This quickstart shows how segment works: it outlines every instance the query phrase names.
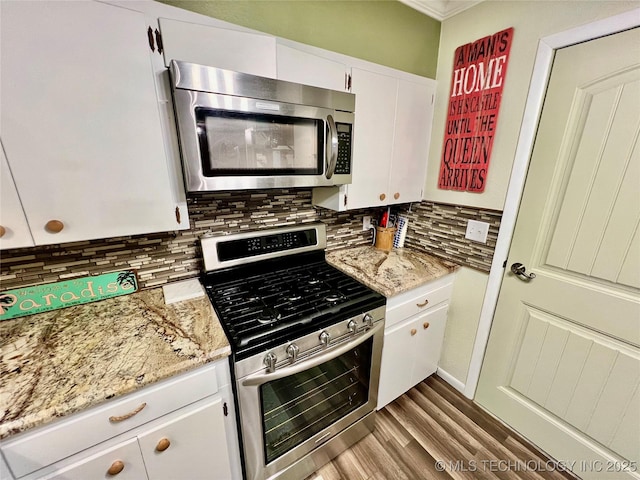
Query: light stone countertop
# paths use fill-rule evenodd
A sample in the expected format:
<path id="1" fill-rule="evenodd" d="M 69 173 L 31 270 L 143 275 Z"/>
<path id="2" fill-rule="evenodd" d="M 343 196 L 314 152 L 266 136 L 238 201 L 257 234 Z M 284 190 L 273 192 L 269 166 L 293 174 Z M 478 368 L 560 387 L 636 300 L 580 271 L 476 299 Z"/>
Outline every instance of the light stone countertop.
<path id="1" fill-rule="evenodd" d="M 392 249 L 389 253 L 367 245 L 326 252 L 326 259 L 328 263 L 363 283 L 388 298 L 420 286 L 455 271 L 459 267 L 450 262 L 434 257 L 425 252 L 411 248 Z"/>
<path id="2" fill-rule="evenodd" d="M 207 296 L 166 305 L 161 287 L 87 304 L 0 322 L 0 439 L 87 408 L 166 378 L 228 356 L 232 350 Z"/>

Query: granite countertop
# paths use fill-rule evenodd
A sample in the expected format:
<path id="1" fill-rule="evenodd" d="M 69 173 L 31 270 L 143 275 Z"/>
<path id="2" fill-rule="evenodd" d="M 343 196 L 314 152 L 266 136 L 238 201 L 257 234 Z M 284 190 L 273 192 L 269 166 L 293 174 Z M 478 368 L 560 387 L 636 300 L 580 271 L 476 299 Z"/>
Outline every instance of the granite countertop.
<path id="1" fill-rule="evenodd" d="M 157 381 L 228 356 L 231 348 L 207 296 L 166 305 L 161 287 L 92 303 L 0 322 L 0 405 L 0 439 L 87 408 Z"/>
<path id="2" fill-rule="evenodd" d="M 388 298 L 412 289 L 455 271 L 459 267 L 452 263 L 435 257 L 417 249 L 407 248 L 393 249 L 389 253 L 367 245 L 326 252 L 326 259 L 328 263 L 358 280 Z"/>

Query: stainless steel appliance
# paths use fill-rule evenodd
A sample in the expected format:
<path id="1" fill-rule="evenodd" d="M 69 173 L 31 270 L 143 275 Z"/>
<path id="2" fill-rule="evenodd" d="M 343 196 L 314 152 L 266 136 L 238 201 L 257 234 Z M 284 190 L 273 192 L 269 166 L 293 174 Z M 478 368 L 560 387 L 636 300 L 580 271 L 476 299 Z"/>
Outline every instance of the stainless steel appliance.
<path id="1" fill-rule="evenodd" d="M 351 183 L 351 160 L 355 99 L 353 94 L 323 89 L 173 60 L 169 66 L 187 191 L 227 190 L 259 188 L 329 186 Z"/>
<path id="2" fill-rule="evenodd" d="M 234 374 L 245 475 L 250 480 L 281 478 L 294 479 L 304 478 L 371 431 L 376 403 L 384 326 L 385 298 L 325 262 L 326 235 L 324 223 L 299 226 L 202 239 L 202 245 L 206 271 L 201 279 L 232 346 L 231 364 Z"/>

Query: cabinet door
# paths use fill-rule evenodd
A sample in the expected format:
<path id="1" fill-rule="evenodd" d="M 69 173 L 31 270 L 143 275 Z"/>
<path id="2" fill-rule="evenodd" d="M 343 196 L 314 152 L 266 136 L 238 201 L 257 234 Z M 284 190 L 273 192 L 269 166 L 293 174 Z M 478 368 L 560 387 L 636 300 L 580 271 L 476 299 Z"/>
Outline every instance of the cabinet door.
<path id="1" fill-rule="evenodd" d="M 380 409 L 407 391 L 412 386 L 415 343 L 417 331 L 417 321 L 407 320 L 389 329 L 385 329 L 384 340 L 381 362 L 377 409 Z M 416 333 L 412 335 L 414 329 Z"/>
<path id="2" fill-rule="evenodd" d="M 354 146 L 353 179 L 348 188 L 348 208 L 351 209 L 385 205 L 389 202 L 388 190 L 389 174 L 393 145 L 395 114 L 398 80 L 392 77 L 352 67 L 352 92 L 356 94 L 356 106 L 354 130 Z"/>
<path id="3" fill-rule="evenodd" d="M 424 313 L 418 316 L 412 324 L 412 328 L 416 329 L 415 341 L 413 354 L 414 360 L 414 367 L 412 371 L 411 383 L 410 387 L 414 386 L 422 381 L 430 375 L 436 372 L 441 352 L 445 331 L 448 307 L 448 304 L 442 304 L 428 310 Z"/>
<path id="4" fill-rule="evenodd" d="M 0 136 L 36 244 L 48 244 L 177 229 L 176 210 L 163 143 L 159 113 L 143 14 L 100 2 L 74 2 L 62 1 L 28 2 L 7 0 L 2 2 L 0 37 L 2 44 L 12 46 L 2 51 Z M 62 222 L 63 230 L 56 234 L 45 227 L 50 220 Z"/>
<path id="5" fill-rule="evenodd" d="M 76 480 L 99 479 L 116 478 L 120 480 L 140 480 L 147 479 L 144 462 L 136 439 L 131 439 L 99 453 L 89 456 L 51 474 L 41 478 L 41 480 Z"/>
<path id="6" fill-rule="evenodd" d="M 34 245 L 26 218 L 13 179 L 11 172 L 5 157 L 1 143 L 0 145 L 0 233 L 0 249 L 26 247 Z"/>
<path id="7" fill-rule="evenodd" d="M 397 203 L 418 202 L 422 200 L 422 191 L 424 187 L 429 145 L 431 133 L 433 88 L 429 84 L 418 83 L 401 79 L 399 83 L 395 119 L 395 130 L 391 168 L 389 179 L 389 203 Z"/>
<path id="8" fill-rule="evenodd" d="M 277 44 L 277 69 L 278 79 L 329 89 L 341 91 L 347 91 L 347 86 L 346 78 L 347 74 L 347 66 L 339 62 L 328 59 L 284 45 Z"/>
<path id="9" fill-rule="evenodd" d="M 14 480 L 14 478 L 9 469 L 1 454 L 0 456 L 0 480 Z"/>
<path id="10" fill-rule="evenodd" d="M 218 398 L 206 404 L 195 408 L 186 407 L 180 410 L 178 415 L 174 416 L 165 423 L 137 437 L 140 445 L 150 480 L 173 480 L 182 478 L 193 480 L 217 478 L 216 480 L 232 479 L 225 429 L 222 400 Z"/>
<path id="11" fill-rule="evenodd" d="M 272 36 L 250 33 L 169 19 L 161 18 L 159 22 L 162 35 L 165 63 L 168 67 L 171 60 L 178 60 L 272 78 L 276 78 L 276 39 Z"/>

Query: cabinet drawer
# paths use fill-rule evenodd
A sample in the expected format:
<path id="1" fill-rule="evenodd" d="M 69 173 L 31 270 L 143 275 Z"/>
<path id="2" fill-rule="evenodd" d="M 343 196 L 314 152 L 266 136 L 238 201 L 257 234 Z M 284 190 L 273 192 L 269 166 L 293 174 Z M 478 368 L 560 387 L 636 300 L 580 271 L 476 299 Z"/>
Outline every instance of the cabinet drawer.
<path id="1" fill-rule="evenodd" d="M 117 477 L 118 480 L 147 480 L 147 476 L 143 459 L 136 439 L 132 438 L 114 447 L 83 459 L 53 473 L 41 478 L 41 480 L 84 480 Z M 122 470 L 117 473 L 109 474 L 110 467 L 116 468 L 116 462 L 121 462 Z"/>
<path id="2" fill-rule="evenodd" d="M 166 380 L 124 397 L 93 408 L 58 422 L 18 436 L 3 442 L 2 451 L 9 466 L 17 478 L 44 467 L 64 458 L 129 430 L 203 398 L 214 394 L 219 390 L 215 364 L 183 375 L 179 377 Z"/>
<path id="3" fill-rule="evenodd" d="M 386 327 L 394 325 L 401 321 L 428 309 L 429 308 L 449 300 L 453 289 L 453 274 L 451 274 L 436 280 L 425 285 L 391 298 L 387 301 L 387 307 L 385 323 Z"/>

